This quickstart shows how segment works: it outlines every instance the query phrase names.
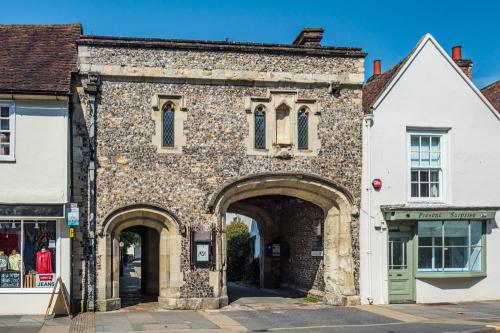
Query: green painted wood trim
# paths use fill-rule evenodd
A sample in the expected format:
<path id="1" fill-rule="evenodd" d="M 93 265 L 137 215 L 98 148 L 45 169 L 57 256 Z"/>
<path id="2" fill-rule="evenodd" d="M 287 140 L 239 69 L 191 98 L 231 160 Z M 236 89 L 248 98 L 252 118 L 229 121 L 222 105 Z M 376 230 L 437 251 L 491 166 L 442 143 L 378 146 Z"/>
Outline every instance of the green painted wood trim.
<path id="1" fill-rule="evenodd" d="M 487 276 L 487 242 L 486 244 L 487 239 L 486 235 L 487 231 L 487 222 L 483 220 L 482 227 L 481 245 L 482 249 L 482 261 L 481 266 L 482 270 L 478 272 L 418 272 L 418 221 L 415 225 L 413 232 L 414 232 L 413 243 L 413 259 L 414 275 L 415 279 L 430 279 L 434 278 L 438 279 L 453 278 L 478 278 Z M 469 249 L 470 247 L 470 223 L 468 228 L 469 232 Z M 441 227 L 444 228 L 444 223 Z M 444 262 L 444 255 L 442 259 Z"/>
<path id="2" fill-rule="evenodd" d="M 452 278 L 450 279 L 457 278 L 480 278 L 485 277 L 487 276 L 486 272 L 431 272 L 417 272 L 415 276 L 418 279 L 445 279 Z"/>
<path id="3" fill-rule="evenodd" d="M 409 209 L 403 209 L 383 207 L 381 209 L 386 221 L 416 220 L 489 220 L 494 219 L 498 209 L 492 208 L 493 209 L 470 210 L 466 209 L 454 210 L 421 209 L 417 210 Z"/>
<path id="4" fill-rule="evenodd" d="M 396 236 L 408 237 L 408 241 L 407 250 L 410 253 L 407 253 L 407 261 L 411 275 L 409 279 L 410 280 L 411 288 L 410 297 L 412 301 L 416 301 L 416 283 L 415 272 L 416 268 L 415 265 L 419 263 L 414 259 L 418 256 L 416 255 L 415 238 L 415 232 L 412 227 L 412 230 L 406 231 L 388 231 L 386 243 L 388 247 L 390 235 L 392 234 Z M 391 295 L 389 288 L 390 282 L 389 273 L 389 269 L 387 265 L 387 270 L 388 298 L 389 304 L 393 301 L 399 301 L 400 298 Z M 390 264 L 389 259 L 387 264 Z M 387 250 L 389 254 L 389 249 L 387 249 Z"/>

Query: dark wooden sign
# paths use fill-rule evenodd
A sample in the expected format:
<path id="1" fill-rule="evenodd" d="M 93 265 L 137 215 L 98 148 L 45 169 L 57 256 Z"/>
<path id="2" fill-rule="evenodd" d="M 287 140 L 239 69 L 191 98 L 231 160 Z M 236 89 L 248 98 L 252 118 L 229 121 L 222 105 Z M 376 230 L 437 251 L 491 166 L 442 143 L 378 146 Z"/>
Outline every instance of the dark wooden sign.
<path id="1" fill-rule="evenodd" d="M 13 272 L 3 271 L 5 272 L 0 272 L 0 287 L 3 288 L 19 288 L 21 283 L 21 276 L 19 272 Z"/>
<path id="2" fill-rule="evenodd" d="M 0 204 L 0 216 L 10 216 L 14 217 L 19 216 L 45 217 L 65 217 L 64 205 L 24 205 L 4 204 Z"/>

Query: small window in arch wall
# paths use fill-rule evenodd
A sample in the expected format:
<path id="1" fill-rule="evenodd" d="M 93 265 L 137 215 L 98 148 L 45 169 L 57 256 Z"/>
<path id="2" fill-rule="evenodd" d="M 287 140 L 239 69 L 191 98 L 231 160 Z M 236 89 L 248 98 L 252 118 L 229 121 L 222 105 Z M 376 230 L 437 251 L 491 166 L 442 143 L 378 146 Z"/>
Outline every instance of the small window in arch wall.
<path id="1" fill-rule="evenodd" d="M 255 148 L 258 149 L 265 149 L 266 145 L 265 135 L 266 133 L 266 119 L 264 107 L 260 106 L 256 108 L 255 113 Z"/>
<path id="2" fill-rule="evenodd" d="M 174 110 L 172 104 L 168 104 L 164 107 L 163 112 L 163 146 L 168 147 L 174 147 L 174 119 L 175 115 Z"/>
<path id="3" fill-rule="evenodd" d="M 301 108 L 298 113 L 298 119 L 297 123 L 298 131 L 298 149 L 299 149 L 303 150 L 308 149 L 308 118 L 309 114 L 307 109 L 305 108 Z"/>

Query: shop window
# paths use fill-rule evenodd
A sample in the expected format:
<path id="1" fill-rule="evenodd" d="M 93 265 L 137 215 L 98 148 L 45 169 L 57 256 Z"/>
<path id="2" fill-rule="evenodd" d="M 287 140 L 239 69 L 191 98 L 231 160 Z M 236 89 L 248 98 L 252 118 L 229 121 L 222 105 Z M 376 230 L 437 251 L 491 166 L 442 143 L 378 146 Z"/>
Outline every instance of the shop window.
<path id="1" fill-rule="evenodd" d="M 19 221 L 0 221 L 0 292 L 2 288 L 39 288 L 52 287 L 56 279 L 56 221 Z"/>
<path id="2" fill-rule="evenodd" d="M 264 107 L 260 106 L 256 108 L 255 113 L 255 148 L 258 149 L 265 149 L 266 147 L 266 139 L 265 141 L 266 133 L 266 119 Z"/>
<path id="3" fill-rule="evenodd" d="M 0 160 L 14 160 L 14 149 L 15 129 L 14 122 L 15 120 L 14 107 L 12 104 L 0 103 Z"/>
<path id="4" fill-rule="evenodd" d="M 483 262 L 483 242 L 484 226 L 482 221 L 420 221 L 418 224 L 418 272 L 482 272 L 484 267 Z"/>
<path id="5" fill-rule="evenodd" d="M 439 134 L 415 134 L 410 134 L 410 198 L 438 200 L 442 198 L 443 184 L 443 178 L 442 147 L 443 135 Z"/>

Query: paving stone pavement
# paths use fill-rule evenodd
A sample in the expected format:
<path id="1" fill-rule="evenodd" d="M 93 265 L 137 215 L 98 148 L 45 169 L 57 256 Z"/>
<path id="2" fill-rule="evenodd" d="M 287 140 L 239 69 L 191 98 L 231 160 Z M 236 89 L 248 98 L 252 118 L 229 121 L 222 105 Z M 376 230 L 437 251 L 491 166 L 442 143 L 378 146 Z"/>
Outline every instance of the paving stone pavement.
<path id="1" fill-rule="evenodd" d="M 0 333 L 68 333 L 71 321 L 68 317 L 57 317 L 45 321 L 42 315 L 37 316 L 29 315 L 10 315 L 8 316 L 0 316 Z"/>
<path id="2" fill-rule="evenodd" d="M 422 304 L 348 307 L 335 307 L 318 304 L 304 306 L 299 302 L 305 302 L 297 298 L 283 303 L 283 297 L 272 297 L 261 290 L 260 299 L 242 297 L 231 305 L 221 310 L 193 311 L 169 311 L 155 308 L 151 311 L 138 311 L 124 310 L 102 313 L 85 313 L 77 315 L 71 322 L 67 317 L 55 318 L 44 321 L 42 316 L 0 316 L 0 333 L 79 333 L 112 332 L 132 333 L 137 332 L 173 333 L 175 332 L 206 333 L 264 332 L 297 333 L 313 332 L 318 333 L 336 332 L 341 333 L 418 333 L 459 332 L 463 333 L 500 332 L 500 301 L 431 305 Z"/>

